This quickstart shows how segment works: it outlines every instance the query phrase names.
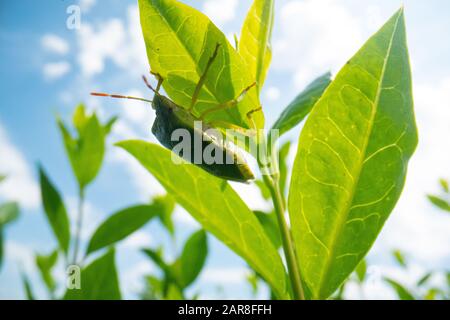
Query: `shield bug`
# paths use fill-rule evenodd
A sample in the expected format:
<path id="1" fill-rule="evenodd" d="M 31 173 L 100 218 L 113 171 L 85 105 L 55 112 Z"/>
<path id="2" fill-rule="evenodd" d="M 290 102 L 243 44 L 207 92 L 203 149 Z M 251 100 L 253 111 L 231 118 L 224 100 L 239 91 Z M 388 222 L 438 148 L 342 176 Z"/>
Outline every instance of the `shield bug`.
<path id="1" fill-rule="evenodd" d="M 178 155 L 182 157 L 186 160 L 198 166 L 213 175 L 226 180 L 241 182 L 247 182 L 255 178 L 253 173 L 245 160 L 237 150 L 235 146 L 224 142 L 219 136 L 210 133 L 217 126 L 233 129 L 241 132 L 240 128 L 230 124 L 217 121 L 213 122 L 205 122 L 204 119 L 206 115 L 225 109 L 234 107 L 242 100 L 246 93 L 254 87 L 254 83 L 245 88 L 236 98 L 216 106 L 205 111 L 198 116 L 194 115 L 193 110 L 202 86 L 206 79 L 207 72 L 214 61 L 217 55 L 220 45 L 217 45 L 213 53 L 207 63 L 206 67 L 195 88 L 189 108 L 178 105 L 167 97 L 159 93 L 160 88 L 163 81 L 162 77 L 158 74 L 153 74 L 158 78 L 158 83 L 155 90 L 143 75 L 143 79 L 146 85 L 154 94 L 153 100 L 123 95 L 100 93 L 91 93 L 92 95 L 98 96 L 138 100 L 151 103 L 152 107 L 156 113 L 156 117 L 152 127 L 152 132 L 161 144 L 165 147 L 173 151 L 177 147 L 178 141 L 175 141 L 171 138 L 174 131 L 179 129 L 184 130 L 191 136 L 189 148 L 191 152 L 182 152 Z M 194 161 L 192 154 L 196 152 L 196 141 L 200 141 L 201 155 L 207 149 L 214 149 L 215 154 L 214 158 L 225 159 L 221 162 L 199 161 Z M 260 107 L 247 113 L 247 117 L 251 120 L 252 113 L 260 110 Z"/>

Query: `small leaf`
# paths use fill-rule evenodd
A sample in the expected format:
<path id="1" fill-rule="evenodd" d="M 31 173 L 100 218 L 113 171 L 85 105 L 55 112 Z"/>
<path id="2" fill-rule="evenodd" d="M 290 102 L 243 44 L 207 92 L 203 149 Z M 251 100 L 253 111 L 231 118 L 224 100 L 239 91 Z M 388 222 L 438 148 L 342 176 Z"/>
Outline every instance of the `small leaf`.
<path id="1" fill-rule="evenodd" d="M 421 277 L 417 283 L 417 286 L 420 287 L 426 284 L 433 274 L 432 272 L 429 272 L 427 273 L 423 276 Z"/>
<path id="2" fill-rule="evenodd" d="M 89 254 L 100 249 L 115 243 L 125 238 L 142 227 L 161 212 L 158 206 L 152 205 L 138 205 L 136 206 L 128 207 L 112 215 L 101 224 L 94 233 L 90 240 L 86 254 Z"/>
<path id="3" fill-rule="evenodd" d="M 448 181 L 444 179 L 440 179 L 439 182 L 444 192 L 449 193 L 450 189 L 449 190 L 449 185 Z"/>
<path id="4" fill-rule="evenodd" d="M 25 293 L 25 298 L 28 300 L 35 300 L 35 297 L 32 290 L 31 284 L 28 278 L 25 273 L 21 272 L 21 278 L 23 285 Z"/>
<path id="5" fill-rule="evenodd" d="M 365 259 L 363 259 L 358 265 L 355 270 L 358 280 L 361 283 L 363 283 L 365 279 L 367 271 L 367 264 Z"/>
<path id="6" fill-rule="evenodd" d="M 417 130 L 414 117 L 410 67 L 407 46 L 403 10 L 399 10 L 358 52 L 341 70 L 314 107 L 302 130 L 293 169 L 289 198 L 289 211 L 293 237 L 297 247 L 298 259 L 305 286 L 311 290 L 313 299 L 325 299 L 335 292 L 367 253 L 377 237 L 399 198 L 403 188 L 407 170 L 407 165 L 417 145 Z"/>
<path id="7" fill-rule="evenodd" d="M 427 292 L 425 296 L 424 295 L 424 300 L 436 300 L 436 299 L 439 294 L 443 294 L 443 293 L 440 289 L 436 288 L 430 288 Z"/>
<path id="8" fill-rule="evenodd" d="M 402 285 L 396 281 L 388 278 L 384 278 L 384 279 L 396 292 L 400 300 L 415 300 L 415 298 L 409 290 L 407 289 Z"/>
<path id="9" fill-rule="evenodd" d="M 185 162 L 174 164 L 172 160 L 173 154 L 169 151 L 157 145 L 140 141 L 125 141 L 118 144 L 136 158 L 166 189 L 175 199 L 181 205 L 208 231 L 214 235 L 246 260 L 250 266 L 260 274 L 274 289 L 279 298 L 285 298 L 287 294 L 287 286 L 284 268 L 277 251 L 254 215 L 233 189 L 223 180 L 208 174 L 196 166 Z"/>
<path id="10" fill-rule="evenodd" d="M 170 284 L 168 288 L 166 296 L 165 295 L 165 300 L 184 300 L 184 298 L 181 290 L 176 285 L 172 284 Z"/>
<path id="11" fill-rule="evenodd" d="M 114 125 L 118 119 L 118 118 L 119 117 L 115 116 L 111 118 L 110 118 L 104 126 L 103 125 L 105 136 L 106 136 L 110 133 Z"/>
<path id="12" fill-rule="evenodd" d="M 181 284 L 182 288 L 186 288 L 192 283 L 193 283 L 200 273 L 205 263 L 208 251 L 207 240 L 206 234 L 204 230 L 200 230 L 191 235 L 191 236 L 186 242 L 180 257 L 180 276 Z"/>
<path id="13" fill-rule="evenodd" d="M 0 173 L 0 183 L 4 181 L 6 178 L 6 176 L 5 175 L 1 175 Z"/>
<path id="14" fill-rule="evenodd" d="M 8 202 L 1 205 L 0 206 L 0 226 L 4 226 L 18 219 L 19 215 L 19 207 L 17 203 L 15 202 Z"/>
<path id="15" fill-rule="evenodd" d="M 115 253 L 114 249 L 110 249 L 108 252 L 94 261 L 86 267 L 82 269 L 80 277 L 81 283 L 81 289 L 68 289 L 64 297 L 65 300 L 121 300 L 121 295 L 115 263 Z"/>
<path id="16" fill-rule="evenodd" d="M 52 295 L 56 288 L 56 284 L 54 279 L 52 275 L 52 270 L 56 263 L 58 259 L 58 251 L 56 250 L 48 255 L 36 255 L 35 261 L 38 268 L 40 272 L 42 278 L 50 294 Z"/>
<path id="17" fill-rule="evenodd" d="M 331 82 L 331 73 L 326 73 L 316 79 L 311 83 L 298 95 L 294 99 L 284 110 L 271 128 L 274 130 L 279 130 L 279 137 L 296 126 L 309 114 L 313 107 L 322 95 Z"/>
<path id="18" fill-rule="evenodd" d="M 269 237 L 276 248 L 280 248 L 282 244 L 281 236 L 280 233 L 276 216 L 274 212 L 268 213 L 263 212 L 259 211 L 254 211 L 255 214 L 265 231 L 268 237 Z"/>
<path id="19" fill-rule="evenodd" d="M 428 197 L 429 201 L 439 208 L 445 211 L 450 212 L 450 203 L 443 199 L 437 196 L 431 195 L 426 196 Z"/>
<path id="20" fill-rule="evenodd" d="M 146 249 L 142 249 L 141 251 L 145 254 L 163 271 L 167 274 L 170 274 L 170 267 L 164 260 L 162 256 L 162 252 L 153 250 L 153 249 L 148 248 Z"/>
<path id="21" fill-rule="evenodd" d="M 202 13 L 187 5 L 175 0 L 139 0 L 140 19 L 149 62 L 152 71 L 161 75 L 164 80 L 162 84 L 169 97 L 179 105 L 189 109 L 195 88 L 206 68 L 208 61 L 212 56 L 217 44 L 220 45 L 217 57 L 209 69 L 197 102 L 194 107 L 194 112 L 198 115 L 203 111 L 237 98 L 243 90 L 256 81 L 248 72 L 246 63 L 231 45 L 224 34 Z M 259 99 L 256 89 L 251 89 L 235 108 L 226 108 L 222 111 L 211 113 L 204 121 L 221 121 L 245 128 L 252 128 L 252 121 L 248 119 L 247 113 L 260 107 Z M 257 128 L 264 128 L 264 116 L 262 111 L 256 111 L 252 116 Z"/>
<path id="22" fill-rule="evenodd" d="M 394 250 L 393 253 L 393 255 L 395 259 L 399 265 L 405 268 L 407 267 L 406 260 L 403 254 L 400 250 Z"/>
<path id="23" fill-rule="evenodd" d="M 254 0 L 254 1 L 247 15 L 242 28 L 238 49 L 239 54 L 241 55 L 246 62 L 252 78 L 256 80 L 258 89 L 259 92 L 262 89 L 270 63 L 272 55 L 271 43 L 271 38 L 274 16 L 274 0 Z"/>
<path id="24" fill-rule="evenodd" d="M 91 182 L 97 175 L 100 169 L 102 163 L 105 150 L 105 134 L 109 130 L 101 125 L 95 113 L 91 115 L 87 115 L 83 105 L 79 105 L 76 110 L 73 117 L 73 123 L 79 135 L 75 138 L 73 137 L 62 120 L 58 118 L 57 120 L 64 142 L 65 148 L 75 175 L 79 184 L 80 188 L 83 188 Z"/>
<path id="25" fill-rule="evenodd" d="M 175 208 L 175 202 L 172 196 L 168 195 L 158 197 L 153 198 L 153 206 L 157 207 L 158 216 L 162 224 L 167 230 L 171 236 L 175 236 L 174 223 L 173 225 L 172 215 Z"/>
<path id="26" fill-rule="evenodd" d="M 69 246 L 70 236 L 70 231 L 68 215 L 62 199 L 58 191 L 48 178 L 43 168 L 39 168 L 41 192 L 42 201 L 48 222 L 52 228 L 53 232 L 57 239 L 61 249 L 67 255 Z"/>

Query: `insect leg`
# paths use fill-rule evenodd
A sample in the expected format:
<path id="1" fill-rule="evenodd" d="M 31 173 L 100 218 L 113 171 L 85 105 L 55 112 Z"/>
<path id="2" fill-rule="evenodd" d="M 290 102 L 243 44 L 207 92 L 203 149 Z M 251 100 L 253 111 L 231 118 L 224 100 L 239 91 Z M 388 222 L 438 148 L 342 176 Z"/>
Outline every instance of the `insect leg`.
<path id="1" fill-rule="evenodd" d="M 160 74 L 152 71 L 149 72 L 158 80 L 158 81 L 156 89 L 157 92 L 159 92 L 161 86 L 164 79 L 163 78 Z"/>
<path id="2" fill-rule="evenodd" d="M 192 97 L 191 104 L 188 110 L 190 112 L 192 111 L 197 101 L 200 91 L 206 80 L 207 72 L 208 74 L 209 69 L 216 58 L 217 56 L 220 45 L 218 42 L 212 55 L 209 59 L 206 66 L 204 71 L 199 80 L 199 81 L 196 86 Z"/>
<path id="3" fill-rule="evenodd" d="M 235 106 L 240 102 L 241 102 L 245 95 L 250 89 L 256 85 L 256 82 L 255 82 L 243 89 L 243 91 L 235 98 L 229 101 L 220 104 L 213 108 L 206 110 L 199 117 L 202 121 L 209 114 L 215 112 L 226 109 L 231 108 Z"/>

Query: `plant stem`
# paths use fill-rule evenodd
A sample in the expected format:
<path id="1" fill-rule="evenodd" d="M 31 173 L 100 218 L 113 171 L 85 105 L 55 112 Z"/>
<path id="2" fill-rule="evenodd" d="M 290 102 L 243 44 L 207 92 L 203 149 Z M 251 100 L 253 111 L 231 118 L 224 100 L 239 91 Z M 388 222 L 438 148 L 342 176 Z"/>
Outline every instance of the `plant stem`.
<path id="1" fill-rule="evenodd" d="M 83 221 L 83 216 L 84 196 L 84 189 L 81 187 L 79 187 L 79 194 L 78 211 L 76 229 L 74 243 L 74 248 L 72 264 L 76 264 L 77 262 L 79 247 L 80 240 Z"/>
<path id="2" fill-rule="evenodd" d="M 274 176 L 264 175 L 263 173 L 263 179 L 270 191 L 277 217 L 279 227 L 282 238 L 283 248 L 285 254 L 289 277 L 290 277 L 294 298 L 295 300 L 305 300 L 304 293 L 301 281 L 300 273 L 296 257 L 294 246 L 289 228 L 288 227 L 284 215 L 285 210 L 283 198 L 278 181 Z"/>

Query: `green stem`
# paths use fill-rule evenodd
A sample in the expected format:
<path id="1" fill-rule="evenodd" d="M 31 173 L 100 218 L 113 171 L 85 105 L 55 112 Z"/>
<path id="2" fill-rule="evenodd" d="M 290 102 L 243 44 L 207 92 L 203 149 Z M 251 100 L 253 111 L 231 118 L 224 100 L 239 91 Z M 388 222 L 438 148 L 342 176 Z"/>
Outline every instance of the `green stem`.
<path id="1" fill-rule="evenodd" d="M 294 246 L 289 228 L 288 227 L 284 216 L 285 210 L 283 197 L 279 186 L 278 179 L 274 179 L 274 176 L 263 175 L 263 178 L 271 194 L 279 226 L 282 239 L 284 253 L 285 255 L 288 271 L 291 282 L 294 298 L 297 300 L 303 300 L 305 299 L 298 265 L 295 252 Z"/>
<path id="2" fill-rule="evenodd" d="M 79 187 L 79 194 L 78 211 L 76 229 L 74 243 L 74 248 L 72 264 L 76 264 L 77 262 L 79 247 L 80 240 L 83 221 L 83 216 L 84 196 L 84 191 L 82 187 Z"/>

